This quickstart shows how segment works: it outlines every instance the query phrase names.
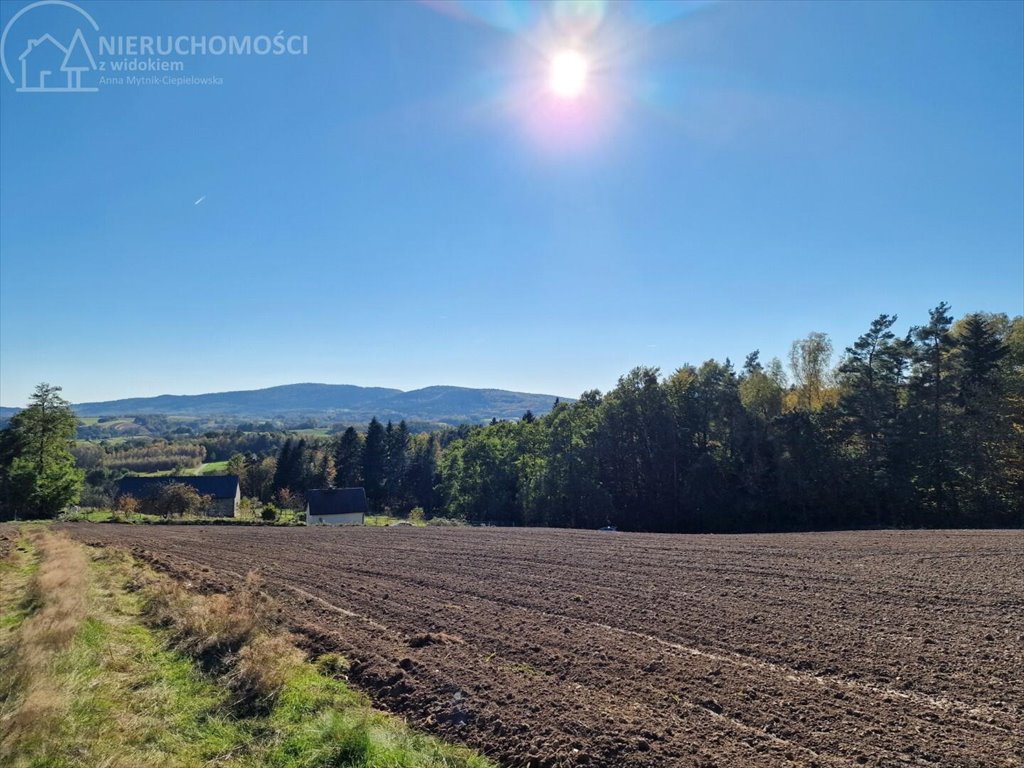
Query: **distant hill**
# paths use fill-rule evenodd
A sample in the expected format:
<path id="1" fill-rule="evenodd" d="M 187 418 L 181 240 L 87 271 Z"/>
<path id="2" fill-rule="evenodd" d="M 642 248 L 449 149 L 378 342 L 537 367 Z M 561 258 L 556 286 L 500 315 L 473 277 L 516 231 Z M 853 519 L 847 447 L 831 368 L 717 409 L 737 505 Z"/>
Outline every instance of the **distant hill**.
<path id="1" fill-rule="evenodd" d="M 150 415 L 263 419 L 312 417 L 321 420 L 363 422 L 374 416 L 383 419 L 434 422 L 450 424 L 478 423 L 490 420 L 520 418 L 528 409 L 541 416 L 551 410 L 557 396 L 492 389 L 478 389 L 449 386 L 435 386 L 409 391 L 388 388 L 304 383 L 254 390 L 193 395 L 169 395 L 75 404 L 74 409 L 78 417 L 109 417 Z"/>

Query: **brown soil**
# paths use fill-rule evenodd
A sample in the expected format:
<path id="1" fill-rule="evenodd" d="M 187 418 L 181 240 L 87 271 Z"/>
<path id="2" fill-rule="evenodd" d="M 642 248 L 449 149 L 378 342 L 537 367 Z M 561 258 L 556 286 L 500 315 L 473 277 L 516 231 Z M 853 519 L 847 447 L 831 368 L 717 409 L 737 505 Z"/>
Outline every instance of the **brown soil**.
<path id="1" fill-rule="evenodd" d="M 381 706 L 400 713 L 421 728 L 473 746 L 511 766 L 944 766 L 988 768 L 1024 765 L 1024 532 L 882 532 L 732 536 L 678 536 L 519 529 L 305 528 L 154 527 L 80 524 L 65 527 L 84 542 L 124 546 L 202 589 L 221 590 L 257 568 L 310 649 L 341 651 L 353 661 L 351 678 Z"/>

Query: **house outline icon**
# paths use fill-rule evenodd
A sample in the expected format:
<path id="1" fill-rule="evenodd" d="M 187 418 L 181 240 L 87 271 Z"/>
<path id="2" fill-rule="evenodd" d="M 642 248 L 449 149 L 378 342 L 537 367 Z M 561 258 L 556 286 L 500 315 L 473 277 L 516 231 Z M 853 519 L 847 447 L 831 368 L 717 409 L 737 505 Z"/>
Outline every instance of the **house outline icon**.
<path id="1" fill-rule="evenodd" d="M 17 92 L 98 92 L 98 87 L 83 87 L 81 83 L 81 72 L 96 70 L 96 64 L 90 49 L 84 38 L 81 29 L 77 29 L 69 45 L 64 46 L 47 32 L 37 39 L 29 39 L 26 49 L 19 57 L 21 64 L 21 85 L 17 88 Z M 48 83 L 48 78 L 56 74 L 52 70 L 38 69 L 36 73 L 38 77 L 37 84 L 30 86 L 29 75 L 29 60 L 33 54 L 41 49 L 46 43 L 54 47 L 63 54 L 63 59 L 59 70 L 66 75 L 66 84 L 58 85 Z"/>

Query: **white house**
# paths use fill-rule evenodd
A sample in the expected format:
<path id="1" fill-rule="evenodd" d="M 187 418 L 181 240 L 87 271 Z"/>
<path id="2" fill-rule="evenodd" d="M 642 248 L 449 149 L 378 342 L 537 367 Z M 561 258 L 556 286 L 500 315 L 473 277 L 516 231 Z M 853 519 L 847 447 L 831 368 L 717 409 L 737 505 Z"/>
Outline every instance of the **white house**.
<path id="1" fill-rule="evenodd" d="M 306 511 L 308 525 L 326 524 L 331 525 L 363 525 L 365 515 L 369 509 L 364 488 L 321 489 L 308 491 Z"/>

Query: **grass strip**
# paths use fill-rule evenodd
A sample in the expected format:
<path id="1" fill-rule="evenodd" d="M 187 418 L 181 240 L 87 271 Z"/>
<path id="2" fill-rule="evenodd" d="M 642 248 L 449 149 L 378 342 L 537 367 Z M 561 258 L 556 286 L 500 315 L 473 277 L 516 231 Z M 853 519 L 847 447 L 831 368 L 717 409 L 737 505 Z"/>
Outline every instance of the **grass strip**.
<path id="1" fill-rule="evenodd" d="M 198 595 L 122 552 L 85 547 L 42 526 L 27 528 L 10 558 L 0 565 L 4 586 L 0 607 L 0 764 L 14 768 L 69 768 L 90 765 L 124 768 L 146 766 L 252 768 L 491 768 L 493 764 L 474 752 L 413 731 L 399 718 L 374 710 L 367 698 L 346 685 L 344 659 L 333 655 L 310 662 L 279 626 L 276 610 L 252 576 L 233 595 Z"/>

